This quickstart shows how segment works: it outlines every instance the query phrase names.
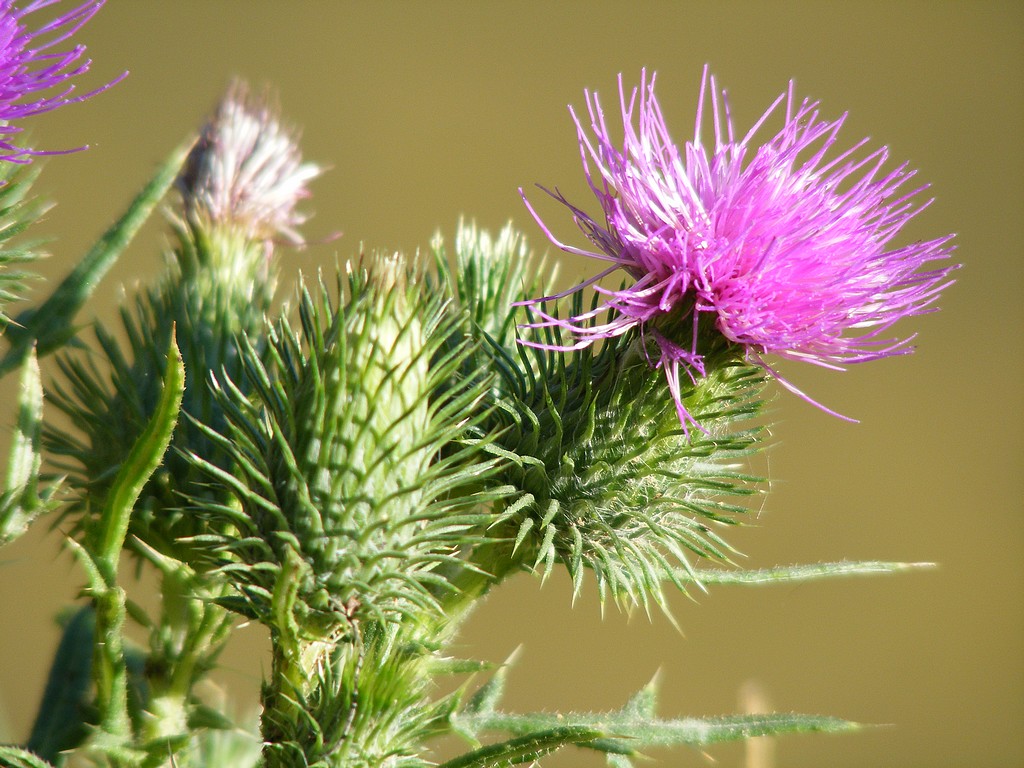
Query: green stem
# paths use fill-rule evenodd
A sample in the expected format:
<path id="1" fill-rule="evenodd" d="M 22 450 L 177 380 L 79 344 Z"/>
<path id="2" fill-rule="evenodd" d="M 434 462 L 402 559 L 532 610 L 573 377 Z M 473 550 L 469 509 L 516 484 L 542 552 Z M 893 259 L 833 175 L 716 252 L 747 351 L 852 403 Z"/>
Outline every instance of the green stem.
<path id="1" fill-rule="evenodd" d="M 136 759 L 129 747 L 132 737 L 131 723 L 128 712 L 127 683 L 127 670 L 124 659 L 123 632 L 126 616 L 125 594 L 123 589 L 114 586 L 94 595 L 97 641 L 94 652 L 94 664 L 97 695 L 97 701 L 101 709 L 101 737 L 98 745 L 108 756 L 113 767 L 137 765 Z"/>
<path id="2" fill-rule="evenodd" d="M 227 640 L 233 620 L 231 615 L 214 601 L 227 590 L 212 586 L 206 579 L 177 561 L 168 560 L 158 563 L 162 570 L 161 593 L 161 620 L 152 633 L 148 670 L 149 700 L 143 732 L 144 742 L 153 743 L 162 740 L 167 744 L 163 750 L 167 756 L 180 755 L 179 746 L 187 744 L 189 714 L 193 706 L 192 695 L 194 686 L 208 671 Z"/>

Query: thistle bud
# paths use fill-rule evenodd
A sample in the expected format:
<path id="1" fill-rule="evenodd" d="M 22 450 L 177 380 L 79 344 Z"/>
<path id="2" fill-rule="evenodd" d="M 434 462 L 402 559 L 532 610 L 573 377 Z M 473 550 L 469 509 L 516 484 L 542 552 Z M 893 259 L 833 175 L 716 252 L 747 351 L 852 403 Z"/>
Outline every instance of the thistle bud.
<path id="1" fill-rule="evenodd" d="M 408 266 L 398 255 L 346 266 L 338 302 L 322 287 L 317 296 L 303 290 L 298 333 L 283 319 L 271 335 L 265 366 L 258 356 L 243 353 L 243 379 L 219 383 L 218 406 L 228 418 L 227 429 L 215 439 L 235 465 L 238 514 L 219 504 L 200 511 L 214 521 L 228 514 L 239 535 L 223 538 L 220 555 L 242 565 L 231 571 L 253 603 L 247 610 L 277 626 L 271 603 L 282 604 L 281 588 L 295 588 L 291 612 L 304 640 L 335 641 L 362 620 L 389 623 L 436 605 L 444 568 L 462 566 L 458 554 L 473 526 L 480 525 L 479 483 L 495 470 L 495 458 L 481 449 L 479 440 L 460 442 L 480 423 L 487 382 L 457 376 L 470 351 L 469 344 L 450 344 L 464 318 L 453 312 L 444 295 L 428 289 L 422 271 Z M 206 462 L 199 462 L 210 473 L 223 478 Z M 294 575 L 280 577 L 297 562 Z"/>
<path id="2" fill-rule="evenodd" d="M 335 602 L 368 601 L 354 585 L 385 579 L 404 567 L 397 560 L 372 556 L 374 552 L 403 551 L 417 527 L 402 522 L 421 510 L 424 478 L 433 452 L 422 440 L 429 424 L 431 387 L 429 344 L 425 334 L 426 308 L 406 264 L 398 256 L 385 257 L 368 267 L 347 265 L 348 299 L 331 320 L 322 343 L 312 349 L 295 396 L 296 431 L 291 440 L 301 478 L 300 496 L 285 500 L 283 510 Z"/>
<path id="3" fill-rule="evenodd" d="M 308 183 L 322 172 L 318 165 L 303 161 L 295 132 L 282 125 L 267 95 L 254 96 L 243 82 L 236 81 L 229 89 L 199 137 L 178 182 L 188 234 L 196 244 L 193 252 L 185 248 L 180 256 L 184 273 L 204 268 L 217 275 L 219 285 L 236 285 L 243 296 L 253 296 L 263 286 L 273 288 L 271 257 L 275 241 L 283 241 L 299 248 L 306 244 L 298 229 L 309 217 L 297 208 L 299 202 L 309 196 Z"/>
<path id="4" fill-rule="evenodd" d="M 237 81 L 231 86 L 202 132 L 179 181 L 186 211 L 190 219 L 204 221 L 215 227 L 234 227 L 253 241 L 270 241 L 280 236 L 297 247 L 305 243 L 297 228 L 309 217 L 296 209 L 299 201 L 309 196 L 307 184 L 321 173 L 321 168 L 313 163 L 303 162 L 295 133 L 282 125 L 267 96 L 253 96 L 244 82 Z"/>
<path id="5" fill-rule="evenodd" d="M 253 98 L 244 84 L 235 82 L 220 103 L 189 156 L 177 184 L 182 198 L 182 213 L 171 221 L 178 239 L 161 282 L 143 292 L 122 316 L 130 348 L 121 350 L 114 334 L 99 326 L 97 334 L 110 359 L 112 388 L 96 380 L 95 370 L 70 359 L 65 363 L 71 386 L 56 402 L 83 426 L 84 440 L 55 435 L 60 450 L 74 458 L 69 467 L 73 484 L 82 486 L 84 496 L 105 490 L 95 479 L 109 477 L 148 421 L 158 393 L 170 329 L 174 327 L 188 377 L 182 410 L 209 428 L 220 429 L 225 421 L 207 386 L 212 373 L 242 379 L 239 338 L 252 339 L 252 354 L 259 355 L 264 346 L 263 331 L 273 292 L 272 251 L 277 238 L 302 246 L 297 229 L 308 217 L 295 208 L 308 194 L 307 183 L 321 172 L 319 166 L 303 162 L 294 134 L 280 124 L 266 97 Z M 190 562 L 196 554 L 184 540 L 208 533 L 206 522 L 183 509 L 182 497 L 222 497 L 225 491 L 197 486 L 195 474 L 182 455 L 192 453 L 224 468 L 225 456 L 193 421 L 181 420 L 164 463 L 151 479 L 132 519 L 132 535 L 154 550 Z"/>

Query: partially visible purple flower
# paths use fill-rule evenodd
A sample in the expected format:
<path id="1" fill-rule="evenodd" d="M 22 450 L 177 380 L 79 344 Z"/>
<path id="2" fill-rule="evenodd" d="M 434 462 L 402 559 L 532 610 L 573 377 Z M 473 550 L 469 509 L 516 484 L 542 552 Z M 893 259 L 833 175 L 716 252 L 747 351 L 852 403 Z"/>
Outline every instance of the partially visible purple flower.
<path id="1" fill-rule="evenodd" d="M 49 111 L 64 105 L 83 101 L 109 88 L 122 79 L 127 73 L 90 92 L 72 96 L 75 86 L 70 81 L 88 71 L 92 60 L 82 58 L 86 49 L 82 44 L 63 52 L 52 50 L 76 33 L 100 8 L 106 0 L 90 0 L 44 24 L 36 30 L 27 30 L 23 20 L 30 14 L 55 4 L 61 0 L 35 0 L 20 8 L 15 7 L 13 0 L 0 0 L 0 159 L 12 162 L 29 162 L 34 155 L 60 154 L 78 150 L 42 151 L 18 147 L 12 143 L 13 135 L 23 130 L 13 122 Z"/>
<path id="2" fill-rule="evenodd" d="M 957 266 L 921 267 L 949 257 L 951 236 L 885 250 L 900 228 L 931 202 L 914 200 L 925 187 L 903 189 L 914 174 L 905 164 L 883 171 L 889 153 L 884 147 L 857 158 L 867 139 L 828 159 L 846 115 L 831 121 L 819 119 L 818 102 L 795 100 L 793 82 L 744 136 L 736 135 L 725 94 L 710 77 L 710 114 L 714 128 L 714 145 L 706 146 L 701 139 L 709 77 L 705 67 L 698 104 L 694 139 L 680 150 L 671 139 L 654 91 L 654 75 L 627 95 L 619 77 L 620 106 L 625 134 L 621 148 L 614 143 L 596 94 L 586 93 L 592 139 L 574 112 L 586 177 L 602 208 L 605 221 L 597 221 L 556 192 L 550 193 L 567 207 L 596 250 L 585 250 L 560 243 L 526 202 L 546 235 L 562 250 L 603 260 L 610 266 L 564 294 L 525 302 L 532 306 L 579 290 L 622 268 L 635 282 L 620 291 L 594 286 L 606 299 L 597 310 L 563 320 L 534 309 L 542 320 L 529 327 L 559 326 L 572 332 L 575 349 L 637 328 L 661 350 L 655 364 L 663 367 L 683 425 L 693 421 L 683 405 L 680 383 L 681 371 L 694 380 L 706 374 L 704 357 L 698 347 L 698 319 L 711 314 L 718 332 L 743 349 L 747 360 L 778 376 L 763 356 L 767 353 L 832 368 L 912 351 L 910 338 L 886 335 L 899 319 L 927 312 Z M 786 102 L 784 127 L 763 146 L 752 146 L 754 135 L 782 102 Z M 615 310 L 611 320 L 595 320 L 607 310 Z"/>
<path id="3" fill-rule="evenodd" d="M 309 218 L 297 209 L 297 203 L 310 195 L 307 184 L 323 171 L 318 165 L 304 162 L 294 133 L 283 126 L 265 98 L 251 96 L 245 83 L 235 82 L 222 100 L 191 153 L 179 182 L 187 214 L 193 220 L 198 218 L 212 224 L 232 227 L 252 241 L 268 243 L 279 236 L 298 247 L 305 243 L 297 228 Z"/>

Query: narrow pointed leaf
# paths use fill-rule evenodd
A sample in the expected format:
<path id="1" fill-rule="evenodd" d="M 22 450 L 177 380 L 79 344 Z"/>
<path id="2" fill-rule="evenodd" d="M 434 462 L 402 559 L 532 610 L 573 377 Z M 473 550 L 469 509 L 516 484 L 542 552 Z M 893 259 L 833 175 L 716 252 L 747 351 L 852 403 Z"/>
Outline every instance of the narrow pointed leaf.
<path id="1" fill-rule="evenodd" d="M 680 571 L 675 575 L 680 581 L 706 584 L 735 584 L 756 585 L 808 581 L 835 577 L 869 575 L 893 573 L 910 570 L 933 568 L 935 564 L 926 562 L 914 563 L 875 561 L 841 561 L 839 562 L 786 566 L 762 569 L 733 571 L 722 569 L 696 569 L 690 573 Z"/>
<path id="2" fill-rule="evenodd" d="M 126 535 L 132 510 L 147 481 L 162 461 L 176 426 L 185 386 L 185 372 L 180 352 L 172 334 L 161 396 L 153 416 L 121 466 L 107 496 L 102 515 L 98 540 L 100 561 L 112 571 L 116 570 L 116 563 Z"/>
<path id="3" fill-rule="evenodd" d="M 77 747 L 89 730 L 85 720 L 92 687 L 91 674 L 95 621 L 95 612 L 91 605 L 79 609 L 66 624 L 51 667 L 37 716 L 27 743 L 28 749 L 45 760 L 56 761 L 60 752 Z"/>
<path id="4" fill-rule="evenodd" d="M 518 647 L 496 671 L 492 677 L 481 688 L 477 690 L 466 705 L 464 712 L 472 716 L 490 713 L 494 711 L 504 692 L 508 671 L 516 659 L 519 653 Z"/>
<path id="5" fill-rule="evenodd" d="M 656 714 L 659 682 L 657 675 L 629 699 L 622 709 L 623 713 L 627 713 L 639 717 L 654 718 Z"/>
<path id="6" fill-rule="evenodd" d="M 0 363 L 0 377 L 17 366 L 32 346 L 36 345 L 38 355 L 43 356 L 52 352 L 66 342 L 73 334 L 73 322 L 77 313 L 159 203 L 176 178 L 192 146 L 191 140 L 175 149 L 122 215 L 100 238 L 39 308 L 22 312 L 6 331 L 11 347 Z"/>
<path id="7" fill-rule="evenodd" d="M 38 363 L 34 351 L 30 351 L 24 363 L 21 376 L 16 425 L 12 435 L 8 466 L 3 491 L 0 497 L 0 545 L 9 542 L 23 533 L 36 515 L 44 509 L 44 505 L 38 497 L 36 488 L 41 460 L 39 446 L 42 417 L 43 396 Z"/>
<path id="8" fill-rule="evenodd" d="M 470 718 L 471 723 L 461 722 L 463 715 L 457 716 L 459 728 L 470 732 L 499 731 L 515 734 L 528 734 L 558 726 L 576 726 L 600 731 L 602 738 L 593 740 L 586 746 L 608 752 L 630 755 L 645 747 L 685 745 L 701 747 L 719 743 L 769 735 L 774 736 L 791 733 L 838 733 L 854 731 L 864 727 L 857 723 L 833 717 L 799 714 L 755 714 L 700 718 L 685 718 L 669 720 L 636 716 L 626 711 L 607 713 L 573 713 L 559 714 L 543 713 L 513 714 L 493 712 Z"/>
<path id="9" fill-rule="evenodd" d="M 0 745 L 0 768 L 54 768 L 51 764 L 27 750 L 8 745 Z"/>
<path id="10" fill-rule="evenodd" d="M 574 726 L 563 726 L 533 733 L 472 751 L 443 764 L 440 768 L 485 768 L 509 766 L 532 762 L 564 746 L 571 744 L 584 744 L 600 737 L 602 733 L 591 728 Z"/>

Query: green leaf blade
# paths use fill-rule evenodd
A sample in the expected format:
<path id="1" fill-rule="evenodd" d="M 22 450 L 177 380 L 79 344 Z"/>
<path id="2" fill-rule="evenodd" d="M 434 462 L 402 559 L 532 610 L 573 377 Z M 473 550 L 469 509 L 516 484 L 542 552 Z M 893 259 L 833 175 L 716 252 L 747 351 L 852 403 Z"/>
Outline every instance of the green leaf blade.
<path id="1" fill-rule="evenodd" d="M 90 605 L 78 610 L 67 622 L 49 673 L 42 700 L 26 747 L 32 752 L 45 760 L 56 761 L 61 752 L 78 746 L 88 732 L 86 717 L 92 684 L 90 675 L 92 663 L 95 626 L 95 612 Z"/>
<path id="2" fill-rule="evenodd" d="M 440 768 L 495 768 L 530 763 L 550 753 L 570 744 L 582 745 L 601 737 L 601 731 L 586 727 L 576 726 L 562 726 L 532 733 L 478 749 L 458 757 L 443 764 Z"/>
<path id="3" fill-rule="evenodd" d="M 0 362 L 0 377 L 18 365 L 34 344 L 40 357 L 46 355 L 61 347 L 74 334 L 73 321 L 78 312 L 160 202 L 177 177 L 193 144 L 191 140 L 174 150 L 121 216 L 99 239 L 45 301 L 36 309 L 23 312 L 6 331 L 11 347 Z"/>
<path id="4" fill-rule="evenodd" d="M 23 364 L 19 391 L 17 420 L 11 441 L 8 464 L 3 491 L 0 495 L 0 546 L 23 534 L 35 516 L 45 509 L 45 503 L 37 496 L 37 484 L 41 462 L 40 441 L 42 422 L 43 395 L 37 358 L 31 349 Z"/>
<path id="5" fill-rule="evenodd" d="M 676 575 L 679 580 L 685 582 L 696 582 L 702 584 L 768 585 L 783 583 L 803 582 L 837 577 L 878 575 L 933 568 L 936 564 L 924 562 L 914 563 L 882 561 L 839 561 L 835 562 L 773 567 L 769 568 L 748 570 L 696 569 L 689 573 L 680 570 Z"/>
<path id="6" fill-rule="evenodd" d="M 683 745 L 699 747 L 763 736 L 775 736 L 793 733 L 844 733 L 863 729 L 861 724 L 835 717 L 784 713 L 737 715 L 702 718 L 661 719 L 633 716 L 621 711 L 608 713 L 541 713 L 515 714 L 492 712 L 473 718 L 473 731 L 503 731 L 515 734 L 530 734 L 557 726 L 588 728 L 600 733 L 602 742 L 607 739 L 609 744 L 592 743 L 587 746 L 604 751 L 627 755 L 636 754 L 638 749 L 648 747 L 665 747 Z"/>
<path id="7" fill-rule="evenodd" d="M 100 561 L 113 573 L 116 569 L 117 559 L 124 542 L 132 510 L 147 481 L 162 461 L 177 423 L 185 386 L 185 372 L 181 354 L 172 334 L 161 396 L 153 416 L 121 466 L 108 494 L 101 518 L 98 551 Z"/>
<path id="8" fill-rule="evenodd" d="M 52 765 L 31 752 L 24 749 L 8 745 L 0 745 L 0 768 L 53 768 Z"/>

